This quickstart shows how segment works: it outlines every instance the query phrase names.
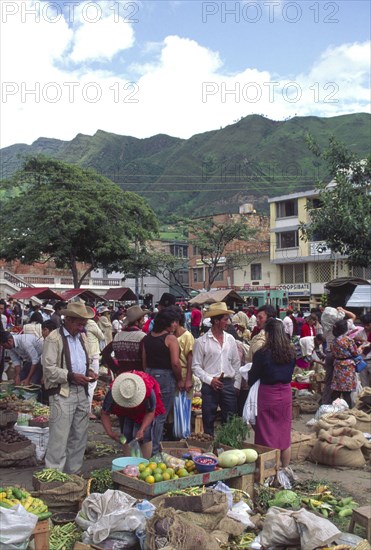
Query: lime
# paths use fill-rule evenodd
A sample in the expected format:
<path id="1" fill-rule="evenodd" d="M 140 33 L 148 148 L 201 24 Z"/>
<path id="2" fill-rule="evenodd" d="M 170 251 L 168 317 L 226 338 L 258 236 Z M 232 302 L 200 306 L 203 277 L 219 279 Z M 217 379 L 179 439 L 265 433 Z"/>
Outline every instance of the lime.
<path id="1" fill-rule="evenodd" d="M 139 472 L 143 472 L 147 467 L 147 463 L 140 463 L 138 466 Z"/>
<path id="2" fill-rule="evenodd" d="M 159 469 L 160 467 L 162 471 L 165 471 L 167 469 L 167 465 L 166 464 L 162 462 L 163 463 L 159 463 L 158 465 Z"/>
<path id="3" fill-rule="evenodd" d="M 168 468 L 165 470 L 167 471 L 165 472 L 169 474 L 172 479 L 174 475 L 174 473 L 175 473 L 173 468 Z"/>
<path id="4" fill-rule="evenodd" d="M 155 479 L 154 476 L 150 475 L 149 475 L 145 478 L 145 482 L 150 483 L 148 484 L 153 484 L 155 483 Z"/>
<path id="5" fill-rule="evenodd" d="M 166 481 L 171 479 L 171 477 L 169 473 L 165 471 L 164 473 L 163 471 L 162 477 L 163 481 Z"/>
<path id="6" fill-rule="evenodd" d="M 154 473 L 154 476 L 153 476 L 155 480 L 155 482 L 159 482 L 163 481 L 163 475 L 159 473 Z"/>
<path id="7" fill-rule="evenodd" d="M 188 472 L 185 468 L 181 468 L 177 470 L 177 475 L 180 477 L 184 477 L 188 476 Z"/>
<path id="8" fill-rule="evenodd" d="M 153 470 L 153 474 L 158 474 L 162 475 L 163 471 L 161 468 L 157 467 L 157 468 Z"/>

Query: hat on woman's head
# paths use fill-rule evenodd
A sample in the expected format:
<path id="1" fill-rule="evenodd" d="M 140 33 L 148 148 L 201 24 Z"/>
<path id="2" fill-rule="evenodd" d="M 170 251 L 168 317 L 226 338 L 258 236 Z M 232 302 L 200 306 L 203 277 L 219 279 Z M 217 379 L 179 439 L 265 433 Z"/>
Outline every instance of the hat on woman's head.
<path id="1" fill-rule="evenodd" d="M 146 387 L 144 381 L 140 376 L 132 373 L 122 373 L 117 377 L 112 386 L 112 397 L 116 404 L 125 408 L 133 408 L 139 406 L 144 401 L 146 393 Z"/>
<path id="2" fill-rule="evenodd" d="M 164 307 L 167 307 L 171 305 L 175 305 L 176 299 L 174 295 L 166 292 L 164 293 L 163 293 L 158 304 Z"/>
<path id="3" fill-rule="evenodd" d="M 225 302 L 215 302 L 210 305 L 208 311 L 204 313 L 204 317 L 212 317 L 220 315 L 234 315 L 234 311 L 230 310 L 227 309 L 227 306 Z"/>

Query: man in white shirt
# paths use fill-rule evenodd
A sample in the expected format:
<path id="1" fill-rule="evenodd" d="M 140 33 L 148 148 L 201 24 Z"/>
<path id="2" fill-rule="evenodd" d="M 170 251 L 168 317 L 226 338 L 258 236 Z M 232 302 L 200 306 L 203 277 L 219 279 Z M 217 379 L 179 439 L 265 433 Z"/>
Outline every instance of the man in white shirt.
<path id="1" fill-rule="evenodd" d="M 202 416 L 205 433 L 214 435 L 214 424 L 218 406 L 220 407 L 222 416 L 222 423 L 225 423 L 230 415 L 237 414 L 237 398 L 241 383 L 240 366 L 240 360 L 236 342 L 232 335 L 225 332 L 230 322 L 230 316 L 235 312 L 228 310 L 225 302 L 218 302 L 211 305 L 205 317 L 211 317 L 211 329 L 201 337 L 195 340 L 193 351 L 192 370 L 194 375 L 202 381 Z"/>
<path id="2" fill-rule="evenodd" d="M 40 360 L 42 354 L 43 344 L 43 338 L 39 338 L 31 334 L 14 334 L 7 332 L 3 332 L 0 337 L 0 342 L 4 349 L 8 350 L 8 354 L 12 363 L 15 368 L 15 385 L 23 384 L 27 386 L 31 383 L 40 384 L 42 376 L 42 370 Z"/>

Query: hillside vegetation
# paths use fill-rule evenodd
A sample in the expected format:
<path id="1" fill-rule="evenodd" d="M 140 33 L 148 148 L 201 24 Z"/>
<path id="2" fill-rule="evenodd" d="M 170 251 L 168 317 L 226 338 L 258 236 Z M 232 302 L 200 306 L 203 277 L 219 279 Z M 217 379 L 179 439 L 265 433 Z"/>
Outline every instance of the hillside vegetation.
<path id="1" fill-rule="evenodd" d="M 41 154 L 73 164 L 92 168 L 120 185 L 123 189 L 135 192 L 147 198 L 158 215 L 165 220 L 169 214 L 186 215 L 198 215 L 230 211 L 237 211 L 239 205 L 245 202 L 254 202 L 256 209 L 263 209 L 268 197 L 311 189 L 319 179 L 329 179 L 325 165 L 309 151 L 305 139 L 306 134 L 310 133 L 321 146 L 326 146 L 330 137 L 334 136 L 361 157 L 370 155 L 370 114 L 360 113 L 329 118 L 309 117 L 297 117 L 284 121 L 274 121 L 258 115 L 251 115 L 225 128 L 196 135 L 187 140 L 161 134 L 145 139 L 117 135 L 99 130 L 93 137 L 79 134 L 70 142 L 40 137 L 32 145 L 16 144 L 1 150 L 1 179 L 7 178 L 20 168 L 25 158 L 30 155 Z"/>

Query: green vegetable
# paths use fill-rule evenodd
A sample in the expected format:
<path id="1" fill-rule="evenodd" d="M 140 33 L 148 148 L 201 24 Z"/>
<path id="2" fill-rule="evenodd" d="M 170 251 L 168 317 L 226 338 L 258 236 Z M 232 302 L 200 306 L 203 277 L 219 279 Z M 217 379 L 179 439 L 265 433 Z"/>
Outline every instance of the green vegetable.
<path id="1" fill-rule="evenodd" d="M 352 510 L 351 508 L 343 508 L 343 509 L 339 511 L 338 515 L 342 518 L 344 517 L 351 516 L 353 511 Z"/>
<path id="2" fill-rule="evenodd" d="M 226 445 L 233 447 L 237 449 L 241 447 L 246 438 L 249 433 L 249 429 L 246 423 L 241 417 L 237 416 L 231 416 L 226 423 L 222 425 L 217 427 L 215 434 L 215 446 L 217 447 L 221 445 L 221 444 Z"/>
<path id="3" fill-rule="evenodd" d="M 71 476 L 60 471 L 55 469 L 49 468 L 48 468 L 34 474 L 34 478 L 35 477 L 40 481 L 45 483 L 46 482 L 53 482 L 58 481 L 65 482 L 70 481 L 72 480 Z"/>
<path id="4" fill-rule="evenodd" d="M 283 490 L 277 492 L 274 499 L 269 501 L 269 506 L 277 506 L 283 508 L 297 509 L 300 508 L 301 501 L 299 496 L 293 491 L 289 490 Z"/>
<path id="5" fill-rule="evenodd" d="M 95 470 L 91 472 L 91 480 L 92 478 L 91 487 L 91 492 L 104 493 L 108 489 L 113 489 L 114 487 L 111 473 L 111 469 L 103 469 L 101 470 Z"/>
<path id="6" fill-rule="evenodd" d="M 0 500 L 0 507 L 2 507 L 8 509 L 12 508 L 13 505 L 11 505 Z"/>
<path id="7" fill-rule="evenodd" d="M 50 512 L 43 512 L 45 513 L 37 514 L 38 516 L 38 520 L 41 521 L 45 520 L 52 516 L 52 513 Z"/>
<path id="8" fill-rule="evenodd" d="M 57 525 L 52 528 L 49 538 L 49 544 L 50 550 L 72 550 L 76 542 L 81 539 L 81 531 L 74 522 L 71 522 L 61 526 Z"/>

